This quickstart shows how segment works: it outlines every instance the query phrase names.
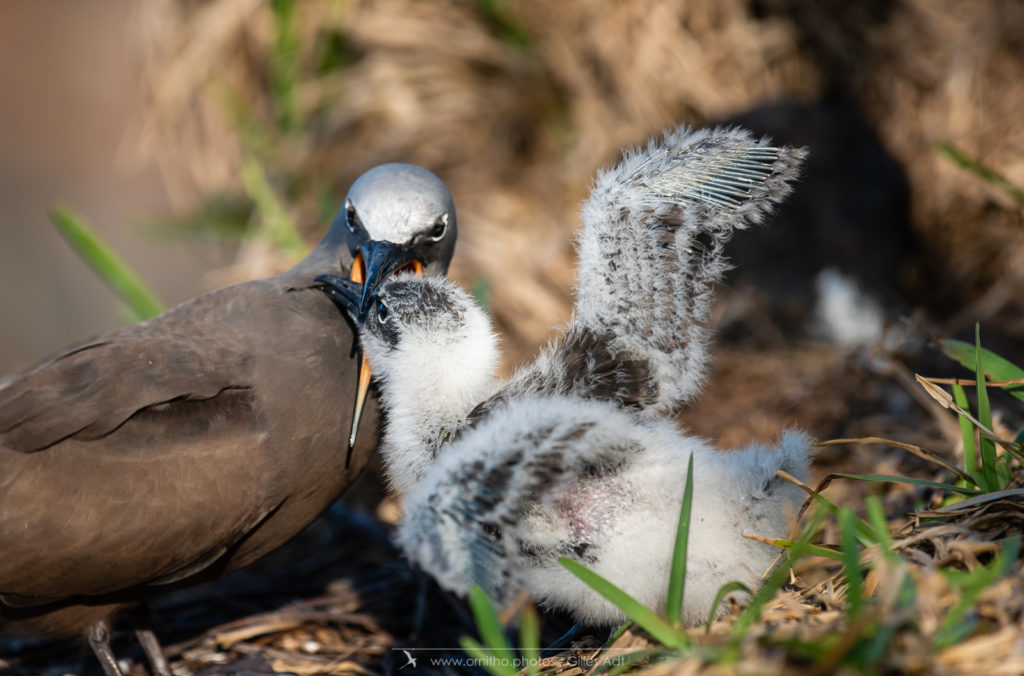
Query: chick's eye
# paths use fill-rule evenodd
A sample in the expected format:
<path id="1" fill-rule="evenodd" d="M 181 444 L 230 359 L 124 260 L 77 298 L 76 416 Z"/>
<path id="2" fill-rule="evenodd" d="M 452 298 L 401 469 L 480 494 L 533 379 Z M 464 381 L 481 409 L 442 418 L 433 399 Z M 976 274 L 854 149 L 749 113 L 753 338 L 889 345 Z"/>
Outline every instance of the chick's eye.
<path id="1" fill-rule="evenodd" d="M 378 321 L 382 324 L 386 323 L 390 315 L 390 309 L 387 305 L 383 300 L 379 300 L 377 308 L 377 317 Z"/>
<path id="2" fill-rule="evenodd" d="M 445 236 L 449 218 L 447 213 L 437 219 L 430 230 L 426 234 L 426 239 L 430 241 L 436 242 L 440 240 Z"/>

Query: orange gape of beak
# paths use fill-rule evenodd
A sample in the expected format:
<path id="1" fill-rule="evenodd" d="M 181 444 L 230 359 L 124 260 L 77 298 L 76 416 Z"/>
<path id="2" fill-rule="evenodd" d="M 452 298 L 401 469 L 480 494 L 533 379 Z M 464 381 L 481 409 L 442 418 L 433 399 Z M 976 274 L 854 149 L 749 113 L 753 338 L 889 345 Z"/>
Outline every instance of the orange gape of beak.
<path id="1" fill-rule="evenodd" d="M 358 428 L 371 379 L 372 371 L 367 357 L 361 351 L 361 361 L 355 403 L 345 466 L 349 467 L 356 440 Z M 366 284 L 365 275 L 366 267 L 361 253 L 357 253 L 350 272 L 350 280 L 360 284 Z M 411 270 L 418 277 L 422 277 L 423 266 L 419 260 L 414 260 L 395 271 Z"/>
<path id="2" fill-rule="evenodd" d="M 415 260 L 415 259 L 395 270 L 392 274 L 396 274 L 399 272 L 412 271 L 417 278 L 422 277 L 423 266 L 419 260 Z"/>
<path id="3" fill-rule="evenodd" d="M 361 253 L 357 253 L 350 272 L 350 279 L 355 282 L 361 284 L 365 282 L 365 262 Z"/>

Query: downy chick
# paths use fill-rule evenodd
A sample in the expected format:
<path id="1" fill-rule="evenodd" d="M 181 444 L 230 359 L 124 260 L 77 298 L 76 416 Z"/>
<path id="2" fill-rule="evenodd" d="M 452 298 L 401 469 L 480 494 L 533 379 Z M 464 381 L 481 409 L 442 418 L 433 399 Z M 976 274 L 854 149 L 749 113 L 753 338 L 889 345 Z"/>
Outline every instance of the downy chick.
<path id="1" fill-rule="evenodd" d="M 383 284 L 359 331 L 364 348 L 378 376 L 387 423 L 381 452 L 394 489 L 406 494 L 406 514 L 398 538 L 407 555 L 449 589 L 462 594 L 477 583 L 502 604 L 524 588 L 545 606 L 564 608 L 586 623 L 616 623 L 621 612 L 557 564 L 560 555 L 580 561 L 652 608 L 663 605 L 689 455 L 694 454 L 694 493 L 684 614 L 688 623 L 706 619 L 714 595 L 723 583 L 738 579 L 752 587 L 777 554 L 775 548 L 740 537 L 743 532 L 782 537 L 802 497 L 798 488 L 774 476 L 777 468 L 806 479 L 810 440 L 800 432 L 784 432 L 774 449 L 762 444 L 724 454 L 674 428 L 670 414 L 699 391 L 707 363 L 707 323 L 713 286 L 727 267 L 721 249 L 734 230 L 757 222 L 788 193 L 804 151 L 771 147 L 739 130 L 689 131 L 681 127 L 643 150 L 630 153 L 615 169 L 600 176 L 584 208 L 576 309 L 566 333 L 500 388 L 491 381 L 498 349 L 486 315 L 463 292 L 444 280 L 399 277 Z M 333 298 L 355 318 L 362 289 L 346 280 L 321 276 Z"/>

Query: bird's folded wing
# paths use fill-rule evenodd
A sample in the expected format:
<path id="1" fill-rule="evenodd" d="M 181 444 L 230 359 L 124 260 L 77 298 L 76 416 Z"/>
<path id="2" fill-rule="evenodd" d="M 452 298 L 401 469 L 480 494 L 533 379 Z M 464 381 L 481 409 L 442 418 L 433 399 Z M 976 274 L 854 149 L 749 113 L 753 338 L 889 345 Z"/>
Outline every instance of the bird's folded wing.
<path id="1" fill-rule="evenodd" d="M 226 557 L 278 508 L 283 497 L 274 492 L 273 468 L 249 390 L 232 390 L 206 400 L 184 400 L 142 411 L 101 439 L 67 438 L 41 451 L 27 453 L 0 446 L 0 595 L 21 596 L 20 605 L 72 596 L 95 596 L 147 585 L 166 585 L 197 575 Z"/>
<path id="2" fill-rule="evenodd" d="M 707 359 L 708 320 L 713 286 L 728 267 L 722 249 L 734 230 L 760 222 L 789 192 L 806 152 L 801 149 L 775 147 L 739 129 L 689 131 L 681 126 L 643 149 L 628 152 L 616 167 L 600 175 L 582 209 L 583 228 L 578 241 L 579 259 L 576 309 L 569 332 L 589 332 L 620 360 L 629 360 L 649 373 L 644 388 L 657 394 L 642 393 L 639 404 L 655 416 L 667 413 L 699 391 Z"/>
<path id="3" fill-rule="evenodd" d="M 234 287 L 232 294 L 211 293 L 146 323 L 118 331 L 62 354 L 0 386 L 0 584 L 0 594 L 25 605 L 68 596 L 101 594 L 148 584 L 165 584 L 200 572 L 246 536 L 277 506 L 268 495 L 262 421 L 251 384 L 251 348 L 238 342 L 252 330 L 240 320 L 258 309 L 232 314 L 231 306 L 259 300 L 260 288 Z"/>
<path id="4" fill-rule="evenodd" d="M 241 479 L 251 490 L 220 491 L 226 483 L 219 468 L 176 474 L 177 465 L 184 463 L 165 453 L 156 467 L 133 476 L 130 462 L 121 462 L 107 454 L 99 457 L 94 465 L 79 467 L 78 475 L 41 476 L 40 467 L 24 464 L 33 454 L 14 453 L 0 447 L 0 463 L 13 471 L 14 481 L 0 480 L 0 545 L 0 602 L 10 605 L 28 606 L 45 604 L 71 597 L 85 597 L 126 592 L 131 599 L 145 586 L 159 587 L 211 572 L 213 578 L 224 571 L 220 563 L 279 506 L 265 501 L 257 470 L 243 466 L 225 469 L 228 473 L 248 475 Z M 75 453 L 74 449 L 54 459 L 61 460 Z"/>
<path id="5" fill-rule="evenodd" d="M 144 324 L 117 331 L 57 355 L 32 370 L 12 377 L 0 389 L 0 444 L 8 449 L 29 453 L 46 449 L 68 438 L 90 441 L 103 438 L 140 411 L 177 401 L 210 399 L 226 391 L 244 389 L 250 386 L 248 356 L 233 343 L 233 331 L 209 331 L 209 325 L 219 313 L 215 307 L 224 295 L 217 293 L 206 295 Z"/>

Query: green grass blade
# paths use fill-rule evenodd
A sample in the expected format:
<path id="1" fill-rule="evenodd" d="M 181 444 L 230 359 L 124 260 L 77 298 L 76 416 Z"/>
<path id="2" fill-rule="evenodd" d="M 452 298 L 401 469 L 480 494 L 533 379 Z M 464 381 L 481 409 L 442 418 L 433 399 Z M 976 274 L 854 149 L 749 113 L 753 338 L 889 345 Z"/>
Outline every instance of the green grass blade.
<path id="1" fill-rule="evenodd" d="M 991 380 L 1000 381 L 1016 380 L 1024 377 L 1024 369 L 1001 356 L 984 348 L 980 348 L 982 367 Z M 951 339 L 940 339 L 940 344 L 944 354 L 956 361 L 971 371 L 977 373 L 977 345 Z M 1024 400 L 1024 385 L 1008 385 L 1004 389 L 1019 399 Z"/>
<path id="2" fill-rule="evenodd" d="M 975 159 L 970 157 L 947 143 L 938 143 L 937 150 L 958 166 L 1002 190 L 1020 205 L 1024 206 L 1024 190 L 1016 186 L 1000 173 Z"/>
<path id="3" fill-rule="evenodd" d="M 693 452 L 689 458 L 686 478 L 673 553 L 666 604 L 666 616 L 671 624 L 680 625 L 685 588 L 688 536 L 692 508 L 693 488 Z"/>
<path id="4" fill-rule="evenodd" d="M 337 76 L 337 72 L 345 69 L 352 61 L 352 46 L 348 35 L 344 31 L 328 28 L 317 42 L 316 49 L 313 60 L 314 67 L 313 72 L 315 76 Z M 337 9 L 341 9 L 340 0 L 333 3 Z"/>
<path id="5" fill-rule="evenodd" d="M 979 495 L 982 491 L 966 487 L 914 478 L 895 475 L 858 475 L 837 473 L 830 476 L 851 480 L 883 482 L 908 483 L 942 489 L 967 495 Z"/>
<path id="6" fill-rule="evenodd" d="M 857 545 L 857 518 L 851 509 L 845 508 L 840 511 L 838 519 L 841 533 L 842 557 L 848 586 L 847 595 L 848 610 L 851 617 L 857 617 L 863 604 L 862 592 L 863 588 L 863 575 L 860 569 L 859 560 L 859 551 Z"/>
<path id="7" fill-rule="evenodd" d="M 459 644 L 467 654 L 476 661 L 477 665 L 482 667 L 495 676 L 517 676 L 517 671 L 512 665 L 512 660 L 510 654 L 504 655 L 495 654 L 485 649 L 481 644 L 469 637 L 462 637 Z"/>
<path id="8" fill-rule="evenodd" d="M 888 625 L 883 625 L 878 627 L 874 636 L 870 638 L 867 644 L 862 651 L 862 662 L 865 667 L 870 667 L 874 668 L 885 656 L 891 644 L 897 633 L 896 627 Z M 868 670 L 864 669 L 865 673 L 877 673 L 877 669 Z"/>
<path id="9" fill-rule="evenodd" d="M 980 325 L 976 324 L 976 355 L 975 359 L 976 369 L 978 412 L 978 419 L 987 429 L 992 430 L 992 421 L 991 410 L 985 380 L 985 375 L 982 361 L 980 339 Z M 988 492 L 1000 489 L 996 466 L 996 451 L 994 442 L 983 435 L 979 435 L 982 467 L 982 474 L 988 487 Z"/>
<path id="10" fill-rule="evenodd" d="M 976 600 L 977 592 L 966 594 L 948 612 L 942 625 L 933 640 L 935 647 L 941 650 L 952 646 L 971 635 L 977 627 L 977 620 L 966 616 L 968 611 Z"/>
<path id="11" fill-rule="evenodd" d="M 876 540 L 880 547 L 885 557 L 890 560 L 895 560 L 899 558 L 896 552 L 882 504 L 877 496 L 871 495 L 866 498 L 865 504 L 868 520 L 875 534 Z"/>
<path id="12" fill-rule="evenodd" d="M 1020 555 L 1021 543 L 1021 536 L 1017 534 L 1005 539 L 1003 547 L 993 562 L 993 568 L 996 572 L 996 579 L 999 579 L 1009 574 Z"/>
<path id="13" fill-rule="evenodd" d="M 806 520 L 805 525 L 797 541 L 788 543 L 790 552 L 788 565 L 778 565 L 755 593 L 746 607 L 737 617 L 730 632 L 730 645 L 725 659 L 734 660 L 738 658 L 740 644 L 749 629 L 760 620 L 764 606 L 773 598 L 777 591 L 785 586 L 789 580 L 790 571 L 794 563 L 807 553 L 810 547 L 809 542 L 819 530 L 825 517 L 820 510 L 814 510 Z"/>
<path id="14" fill-rule="evenodd" d="M 978 471 L 977 456 L 977 451 L 975 443 L 974 427 L 966 417 L 958 413 L 958 417 L 964 451 L 964 471 L 974 478 L 976 485 L 989 491 L 982 476 Z M 955 404 L 964 410 L 969 412 L 969 405 L 964 387 L 955 383 L 952 387 Z"/>
<path id="15" fill-rule="evenodd" d="M 51 220 L 61 235 L 81 258 L 118 297 L 125 303 L 136 318 L 143 320 L 161 314 L 166 308 L 155 294 L 130 267 L 95 231 L 87 222 L 69 207 L 57 204 L 50 212 Z"/>
<path id="16" fill-rule="evenodd" d="M 1007 462 L 998 462 L 996 466 L 996 472 L 1000 489 L 1009 485 L 1014 477 L 1014 471 Z"/>
<path id="17" fill-rule="evenodd" d="M 528 49 L 531 44 L 531 37 L 526 28 L 508 14 L 506 8 L 507 3 L 502 0 L 476 0 L 475 4 L 481 16 L 496 36 L 502 41 L 520 49 Z"/>
<path id="18" fill-rule="evenodd" d="M 297 89 L 300 77 L 299 64 L 299 38 L 296 19 L 296 0 L 274 0 L 271 4 L 276 35 L 270 62 L 271 87 L 272 97 L 279 129 L 287 134 L 297 131 L 301 128 L 299 111 Z"/>
<path id="19" fill-rule="evenodd" d="M 964 573 L 958 583 L 961 589 L 961 597 L 946 614 L 934 639 L 934 645 L 940 649 L 954 645 L 971 634 L 976 626 L 977 621 L 970 617 L 975 611 L 975 603 L 978 597 L 987 587 L 1009 574 L 1019 555 L 1020 549 L 1020 535 L 1005 540 L 1002 548 L 989 565 Z"/>
<path id="20" fill-rule="evenodd" d="M 532 604 L 527 604 L 520 617 L 520 629 L 519 633 L 522 652 L 527 668 L 527 675 L 536 676 L 538 669 L 541 649 L 540 642 L 540 623 L 538 615 Z"/>
<path id="21" fill-rule="evenodd" d="M 262 233 L 270 242 L 286 251 L 290 255 L 297 257 L 305 254 L 306 246 L 294 222 L 284 205 L 271 185 L 261 164 L 254 157 L 248 157 L 242 162 L 241 175 L 246 192 L 255 204 L 262 228 Z"/>
<path id="22" fill-rule="evenodd" d="M 748 630 L 759 621 L 764 607 L 774 596 L 776 592 L 788 582 L 790 566 L 779 565 L 772 573 L 765 582 L 756 592 L 748 604 L 737 617 L 730 632 L 732 647 L 733 654 Z M 798 542 L 792 548 L 791 562 L 805 553 Z M 734 655 L 727 659 L 735 659 Z"/>
<path id="23" fill-rule="evenodd" d="M 983 371 L 994 380 L 1011 380 L 1024 378 L 1024 369 L 1016 365 L 1002 356 L 982 347 L 981 351 Z M 952 339 L 944 338 L 939 340 L 943 353 L 973 372 L 976 372 L 977 345 Z"/>
<path id="24" fill-rule="evenodd" d="M 683 648 L 688 646 L 690 642 L 689 638 L 685 633 L 677 631 L 658 616 L 655 612 L 648 608 L 606 579 L 575 561 L 561 556 L 557 561 L 586 584 L 603 596 L 657 640 L 669 648 Z"/>
<path id="25" fill-rule="evenodd" d="M 827 558 L 838 561 L 844 561 L 842 552 L 826 547 L 791 540 L 776 538 L 770 544 L 778 548 L 793 551 L 800 550 L 803 554 Z"/>
<path id="26" fill-rule="evenodd" d="M 838 517 L 839 509 L 836 505 L 819 493 L 815 492 L 812 496 L 816 502 L 827 510 L 832 515 Z M 873 543 L 872 535 L 870 527 L 861 520 L 858 527 L 859 534 L 858 537 L 866 544 Z"/>
<path id="27" fill-rule="evenodd" d="M 710 631 L 717 614 L 718 609 L 727 594 L 737 591 L 744 591 L 752 596 L 753 593 L 746 584 L 736 581 L 726 583 L 720 587 L 713 601 L 705 628 L 706 633 Z"/>
<path id="28" fill-rule="evenodd" d="M 628 620 L 617 627 L 612 633 L 604 644 L 604 648 L 607 648 L 614 644 L 628 629 L 634 625 L 633 620 Z"/>
<path id="29" fill-rule="evenodd" d="M 478 585 L 474 585 L 469 591 L 469 604 L 482 640 L 487 648 L 499 654 L 511 655 L 511 649 L 503 628 L 498 618 L 497 613 L 486 592 Z"/>

